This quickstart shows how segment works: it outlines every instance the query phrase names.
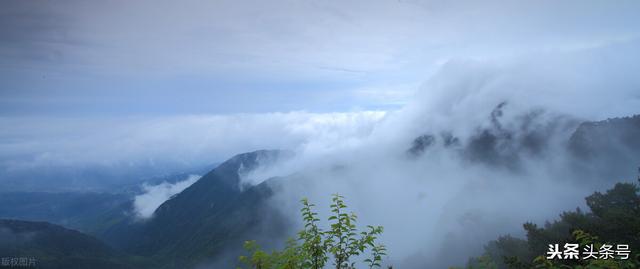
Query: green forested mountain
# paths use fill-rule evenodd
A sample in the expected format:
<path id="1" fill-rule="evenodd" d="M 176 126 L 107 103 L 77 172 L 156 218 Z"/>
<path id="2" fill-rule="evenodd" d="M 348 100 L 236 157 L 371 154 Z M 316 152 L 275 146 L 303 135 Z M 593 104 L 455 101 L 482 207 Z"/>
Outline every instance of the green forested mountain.
<path id="1" fill-rule="evenodd" d="M 289 154 L 281 151 L 268 151 L 264 150 L 238 155 L 223 163 L 207 174 L 194 184 L 160 206 L 151 219 L 144 221 L 131 221 L 117 225 L 105 233 L 104 237 L 109 239 L 110 243 L 128 252 L 140 255 L 155 257 L 168 267 L 180 267 L 197 264 L 216 257 L 225 252 L 241 251 L 243 242 L 260 234 L 275 236 L 284 232 L 285 224 L 275 211 L 263 203 L 273 193 L 267 181 L 256 186 L 248 187 L 241 191 L 239 169 L 252 169 L 257 166 L 285 156 Z"/>
<path id="2" fill-rule="evenodd" d="M 36 222 L 2 219 L 0 223 L 0 253 L 3 258 L 20 258 L 27 259 L 38 268 L 102 268 L 106 269 L 129 268 L 135 268 L 139 266 L 153 266 L 144 259 L 137 259 L 126 256 L 103 243 L 97 239 L 79 232 L 44 222 Z"/>

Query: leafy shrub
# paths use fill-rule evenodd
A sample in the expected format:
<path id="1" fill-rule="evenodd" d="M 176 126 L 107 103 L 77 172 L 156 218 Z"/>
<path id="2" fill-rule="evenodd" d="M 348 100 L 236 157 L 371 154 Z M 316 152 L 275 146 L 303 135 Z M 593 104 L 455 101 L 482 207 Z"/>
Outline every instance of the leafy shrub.
<path id="1" fill-rule="evenodd" d="M 260 248 L 255 241 L 245 241 L 245 249 L 249 252 L 249 256 L 240 256 L 239 260 L 246 268 L 265 269 L 320 269 L 329 266 L 329 261 L 335 269 L 356 269 L 356 257 L 367 254 L 371 255 L 362 261 L 370 268 L 379 268 L 383 257 L 386 256 L 386 249 L 384 245 L 377 243 L 378 237 L 384 231 L 382 226 L 369 226 L 361 232 L 356 226 L 357 217 L 353 212 L 347 213 L 347 207 L 342 196 L 334 194 L 332 198 L 331 214 L 328 218 L 329 228 L 325 230 L 319 226 L 320 220 L 317 213 L 313 211 L 314 204 L 305 199 L 301 200 L 303 206 L 301 210 L 304 227 L 298 234 L 297 239 L 290 239 L 284 250 L 267 253 Z"/>

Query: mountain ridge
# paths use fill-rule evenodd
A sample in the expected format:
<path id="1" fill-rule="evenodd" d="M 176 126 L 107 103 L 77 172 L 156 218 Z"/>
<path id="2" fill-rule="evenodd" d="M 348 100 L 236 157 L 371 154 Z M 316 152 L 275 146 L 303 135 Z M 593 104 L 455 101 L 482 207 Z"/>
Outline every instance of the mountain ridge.
<path id="1" fill-rule="evenodd" d="M 251 234 L 262 228 L 269 229 L 269 233 L 276 234 L 283 232 L 284 218 L 275 217 L 278 213 L 262 203 L 273 194 L 268 182 L 245 188 L 240 188 L 241 178 L 238 172 L 241 168 L 251 170 L 265 162 L 270 163 L 289 156 L 291 152 L 276 150 L 259 150 L 234 156 L 206 174 L 196 182 L 158 207 L 150 219 L 126 224 L 106 234 L 105 238 L 116 238 L 109 243 L 129 252 L 144 256 L 152 256 L 176 266 L 192 265 L 199 262 L 203 262 L 232 247 L 239 250 L 243 241 L 237 238 L 251 239 Z M 269 225 L 264 224 L 271 221 Z"/>

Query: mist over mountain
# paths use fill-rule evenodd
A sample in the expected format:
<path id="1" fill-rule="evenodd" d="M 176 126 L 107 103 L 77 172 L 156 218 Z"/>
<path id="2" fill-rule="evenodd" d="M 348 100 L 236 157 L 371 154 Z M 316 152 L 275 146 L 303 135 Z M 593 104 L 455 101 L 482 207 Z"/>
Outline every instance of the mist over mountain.
<path id="1" fill-rule="evenodd" d="M 553 218 L 556 212 L 575 208 L 591 191 L 604 189 L 614 181 L 633 180 L 640 155 L 636 137 L 638 132 L 637 116 L 599 121 L 584 121 L 592 112 L 579 109 L 602 102 L 595 99 L 566 99 L 574 108 L 568 110 L 558 102 L 545 102 L 551 98 L 566 85 L 554 72 L 530 73 L 527 66 L 538 59 L 526 59 L 507 67 L 496 67 L 489 64 L 452 62 L 426 83 L 414 102 L 402 109 L 371 121 L 355 117 L 319 118 L 296 125 L 299 129 L 321 118 L 324 127 L 307 130 L 293 151 L 258 151 L 238 155 L 222 163 L 185 189 L 167 199 L 145 219 L 136 218 L 134 198 L 146 190 L 134 182 L 127 182 L 129 196 L 123 201 L 117 198 L 109 208 L 91 207 L 107 213 L 89 219 L 100 224 L 90 228 L 76 227 L 129 254 L 148 257 L 161 263 L 168 268 L 193 267 L 234 267 L 245 240 L 259 239 L 268 248 L 276 248 L 300 226 L 298 221 L 299 199 L 306 197 L 326 209 L 326 198 L 333 193 L 342 193 L 363 222 L 383 225 L 387 230 L 381 239 L 393 250 L 386 262 L 403 268 L 440 267 L 465 264 L 466 258 L 481 253 L 484 243 L 506 233 L 521 236 L 520 224 L 527 221 L 540 222 Z M 74 215 L 61 214 L 48 216 L 47 209 L 24 218 L 62 223 Z M 533 98 L 526 94 L 541 80 L 551 83 Z M 634 67 L 624 59 L 608 58 L 611 66 Z M 617 93 L 619 98 L 635 94 L 630 83 Z M 607 54 L 612 48 L 605 47 L 581 55 Z M 574 66 L 572 54 L 564 64 L 566 69 Z M 609 81 L 611 76 L 588 78 L 592 81 Z M 509 88 L 524 79 L 533 83 Z M 153 185 L 162 184 L 163 180 L 153 180 Z M 187 177 L 175 178 L 172 185 Z M 599 89 L 584 88 L 595 93 Z"/>
<path id="2" fill-rule="evenodd" d="M 505 245 L 543 249 L 547 238 L 570 240 L 572 228 L 594 228 L 605 239 L 628 239 L 633 237 L 638 194 L 634 183 L 640 163 L 640 1 L 454 1 L 420 0 L 387 1 L 287 0 L 261 1 L 59 1 L 7 0 L 0 5 L 0 257 L 38 256 L 49 268 L 236 268 L 246 240 L 256 240 L 266 252 L 280 249 L 305 225 L 299 214 L 303 197 L 315 205 L 320 220 L 328 219 L 332 194 L 340 194 L 360 224 L 383 225 L 385 231 L 376 239 L 388 248 L 381 267 L 406 268 L 446 268 L 466 265 L 470 258 L 488 253 L 498 258 Z M 530 265 L 534 250 L 520 252 Z M 613 206 L 620 196 L 633 201 Z M 595 208 L 601 212 L 583 212 L 575 208 Z M 360 269 L 364 261 L 348 260 Z M 630 229 L 617 237 L 616 228 Z M 319 221 L 318 226 L 327 227 L 331 222 Z"/>
<path id="3" fill-rule="evenodd" d="M 191 172 L 200 175 L 209 171 L 213 164 L 223 161 L 239 153 L 268 148 L 292 149 L 313 142 L 334 143 L 365 136 L 369 133 L 374 124 L 385 115 L 383 111 L 366 111 L 350 113 L 312 113 L 295 112 L 236 115 L 190 115 L 170 117 L 139 117 L 74 119 L 54 117 L 0 117 L 0 125 L 12 127 L 1 133 L 3 151 L 0 151 L 0 182 L 5 186 L 1 191 L 91 191 L 106 192 L 123 191 L 121 186 L 136 187 L 147 180 L 159 177 Z"/>
<path id="4" fill-rule="evenodd" d="M 388 263 L 408 268 L 427 266 L 460 264 L 461 258 L 478 254 L 483 244 L 496 235 L 516 231 L 522 221 L 540 221 L 551 217 L 550 208 L 573 208 L 580 200 L 571 198 L 618 181 L 616 177 L 633 178 L 634 169 L 608 169 L 600 163 L 604 160 L 615 160 L 619 167 L 633 167 L 640 159 L 640 149 L 634 136 L 640 131 L 637 116 L 594 122 L 579 122 L 569 117 L 552 115 L 542 111 L 534 111 L 505 122 L 507 103 L 500 103 L 486 117 L 486 124 L 480 122 L 468 138 L 460 138 L 450 131 L 437 135 L 425 134 L 408 140 L 390 156 L 375 156 L 376 147 L 337 153 L 350 155 L 328 158 L 321 156 L 301 156 L 288 151 L 264 150 L 240 154 L 224 162 L 178 194 L 168 199 L 145 221 L 135 216 L 131 198 L 93 194 L 71 195 L 17 193 L 1 197 L 7 202 L 1 216 L 36 220 L 46 219 L 83 230 L 96 236 L 124 253 L 146 257 L 165 268 L 197 267 L 214 268 L 235 266 L 237 256 L 242 254 L 242 241 L 259 239 L 269 248 L 278 247 L 297 227 L 298 199 L 306 196 L 324 206 L 322 198 L 334 192 L 343 193 L 365 221 L 381 223 L 388 229 L 383 239 L 397 251 L 389 257 Z M 541 201 L 539 192 L 549 192 L 548 184 L 559 186 L 557 196 L 548 195 Z M 120 256 L 108 258 L 130 267 L 132 262 Z M 38 201 L 53 203 L 58 207 L 36 207 Z M 457 255 L 446 256 L 446 249 L 457 248 Z M 55 262 L 65 261 L 57 254 L 52 254 Z M 80 203 L 90 211 L 85 212 L 73 203 Z M 18 199 L 26 202 L 23 207 L 16 207 Z M 99 206 L 98 197 L 102 197 L 104 208 Z M 527 216 L 517 214 L 524 209 Z M 61 203 L 63 197 L 69 202 Z"/>
<path id="5" fill-rule="evenodd" d="M 632 178 L 633 176 L 627 167 L 635 165 L 639 166 L 638 148 L 640 148 L 640 114 L 628 117 L 609 119 L 604 121 L 588 122 L 581 123 L 571 137 L 569 143 L 569 149 L 572 155 L 576 158 L 575 169 L 582 171 L 586 174 L 590 174 L 594 177 L 611 177 L 617 179 Z"/>
<path id="6" fill-rule="evenodd" d="M 465 140 L 449 133 L 442 135 L 421 135 L 397 150 L 395 155 L 374 157 L 375 149 L 368 148 L 350 153 L 350 157 L 332 156 L 329 163 L 311 159 L 305 168 L 288 177 L 287 182 L 271 201 L 271 205 L 285 212 L 294 212 L 299 197 L 309 197 L 314 201 L 320 201 L 332 193 L 338 192 L 346 196 L 364 222 L 381 223 L 388 230 L 383 239 L 398 252 L 391 254 L 389 263 L 409 268 L 421 268 L 427 266 L 442 267 L 465 264 L 459 257 L 479 253 L 484 243 L 506 232 L 521 237 L 520 224 L 527 221 L 542 222 L 555 216 L 545 213 L 571 209 L 581 205 L 579 197 L 621 181 L 634 181 L 640 159 L 640 149 L 636 142 L 624 138 L 640 130 L 636 122 L 638 116 L 608 120 L 603 122 L 589 122 L 579 123 L 573 118 L 551 116 L 539 111 L 515 119 L 508 124 L 501 122 L 496 112 L 487 116 L 487 125 L 482 124 Z M 575 153 L 577 136 L 584 136 L 586 140 L 602 136 L 597 132 L 584 131 L 585 126 L 602 125 L 600 132 L 618 133 L 594 144 L 600 149 L 591 160 Z M 616 169 L 603 169 L 602 160 L 617 162 Z M 290 165 L 282 164 L 283 171 L 291 174 Z M 446 254 L 454 248 L 456 254 Z M 296 219 L 295 215 L 288 215 L 292 220 Z"/>
<path id="7" fill-rule="evenodd" d="M 244 171 L 249 171 L 261 165 L 267 166 L 283 158 L 290 158 L 291 152 L 262 150 L 238 155 L 224 162 L 202 177 L 198 181 L 165 202 L 147 220 L 125 219 L 115 225 L 102 236 L 107 242 L 130 253 L 153 257 L 172 266 L 194 266 L 225 254 L 234 253 L 236 257 L 240 254 L 242 243 L 256 235 L 271 238 L 282 235 L 288 222 L 278 212 L 264 204 L 274 191 L 265 183 L 247 188 L 242 188 L 240 177 Z M 227 265 L 235 263 L 234 257 Z"/>
<path id="8" fill-rule="evenodd" d="M 352 157 L 341 161 L 310 163 L 300 166 L 299 158 L 283 151 L 259 151 L 237 155 L 222 164 L 185 190 L 161 205 L 150 219 L 144 222 L 127 221 L 107 233 L 104 238 L 120 248 L 139 255 L 155 257 L 170 266 L 232 267 L 241 253 L 241 241 L 258 238 L 269 247 L 276 247 L 289 236 L 296 227 L 298 199 L 309 196 L 323 206 L 321 198 L 333 192 L 345 193 L 363 219 L 384 224 L 389 234 L 383 238 L 398 251 L 391 258 L 390 263 L 412 268 L 426 266 L 459 264 L 462 257 L 478 254 L 485 242 L 506 231 L 518 235 L 519 223 L 526 221 L 541 221 L 555 216 L 548 208 L 570 209 L 580 204 L 579 195 L 619 181 L 618 176 L 631 181 L 636 173 L 634 167 L 640 160 L 640 147 L 630 137 L 640 130 L 636 116 L 597 122 L 581 122 L 562 116 L 550 116 L 541 110 L 526 114 L 507 124 L 501 120 L 506 104 L 501 103 L 487 117 L 488 125 L 481 124 L 469 138 L 464 140 L 450 134 L 440 136 L 422 135 L 400 148 L 392 158 L 384 156 L 374 161 L 379 169 L 372 168 L 369 160 L 361 161 L 370 149 L 355 153 L 361 160 L 354 162 Z M 622 169 L 598 169 L 600 160 L 592 160 L 584 154 L 576 154 L 577 149 L 587 150 L 598 146 L 597 158 L 616 161 Z M 264 180 L 250 185 L 241 179 L 249 174 L 257 179 L 263 174 Z M 541 192 L 548 193 L 549 183 L 559 187 L 557 196 L 542 196 Z M 601 137 L 599 132 L 618 134 L 598 142 L 591 143 L 592 138 Z M 458 251 L 456 255 L 446 256 L 445 251 L 452 248 Z M 576 146 L 578 136 L 589 141 Z M 586 126 L 598 126 L 599 131 L 585 130 Z M 591 167 L 588 170 L 572 170 L 575 166 Z M 465 169 L 474 171 L 478 175 L 470 177 Z M 305 169 L 291 170 L 292 163 Z M 620 157 L 619 149 L 629 154 Z M 434 211 L 433 205 L 442 206 Z M 559 155 L 554 159 L 548 154 Z M 460 173 L 468 176 L 460 179 Z M 519 213 L 526 210 L 526 216 Z"/>
<path id="9" fill-rule="evenodd" d="M 158 183 L 153 180 L 182 173 L 207 171 L 211 169 L 212 164 L 182 165 L 176 165 L 175 163 L 137 164 L 130 163 L 126 164 L 121 163 L 113 164 L 74 164 L 43 164 L 26 167 L 0 166 L 3 172 L 0 181 L 5 187 L 2 192 L 10 191 L 17 192 L 23 191 L 30 192 L 103 192 L 118 193 L 131 191 L 143 183 Z"/>
<path id="10" fill-rule="evenodd" d="M 7 209 L 6 216 L 65 223 L 89 233 L 124 253 L 150 258 L 168 268 L 196 267 L 215 268 L 235 266 L 244 241 L 258 239 L 268 248 L 276 248 L 300 226 L 298 220 L 299 200 L 306 196 L 321 208 L 327 208 L 326 199 L 333 193 L 342 193 L 363 222 L 383 225 L 387 229 L 381 239 L 393 250 L 386 262 L 402 268 L 442 267 L 465 264 L 466 258 L 480 254 L 485 243 L 506 232 L 521 237 L 520 224 L 527 221 L 540 222 L 550 219 L 559 211 L 576 208 L 587 194 L 621 180 L 633 180 L 640 157 L 637 116 L 599 121 L 585 121 L 591 112 L 578 109 L 571 112 L 554 102 L 544 103 L 553 91 L 542 91 L 533 99 L 523 93 L 532 90 L 527 86 L 516 87 L 521 93 L 510 91 L 505 87 L 523 79 L 555 81 L 555 73 L 537 73 L 531 78 L 512 71 L 522 64 L 506 68 L 464 63 L 451 63 L 424 85 L 429 95 L 418 94 L 415 102 L 398 111 L 361 125 L 358 118 L 327 118 L 325 127 L 310 130 L 292 151 L 258 151 L 237 155 L 217 166 L 180 192 L 169 197 L 144 219 L 136 217 L 134 199 L 147 191 L 141 183 L 125 182 L 127 198 L 107 198 L 104 209 L 98 202 L 88 207 L 106 213 L 90 217 L 71 203 L 60 203 L 62 210 L 56 211 L 45 207 L 22 216 Z M 172 181 L 159 178 L 150 181 L 151 186 L 161 186 L 165 181 L 176 185 L 187 177 L 176 176 Z M 573 100 L 576 108 L 597 104 L 602 100 Z M 25 201 L 44 199 L 17 195 Z M 74 224 L 73 218 L 92 220 Z M 629 90 L 619 93 L 621 97 L 634 92 Z M 589 53 L 604 53 L 610 47 Z M 590 80 L 610 80 L 607 76 Z M 561 83 L 550 88 L 565 86 Z"/>

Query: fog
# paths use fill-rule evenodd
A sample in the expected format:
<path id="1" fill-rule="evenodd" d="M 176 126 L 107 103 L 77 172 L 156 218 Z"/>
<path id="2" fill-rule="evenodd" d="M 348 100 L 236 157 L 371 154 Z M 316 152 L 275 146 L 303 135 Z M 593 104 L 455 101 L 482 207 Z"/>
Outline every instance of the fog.
<path id="1" fill-rule="evenodd" d="M 425 83 L 412 102 L 399 111 L 387 114 L 368 136 L 339 143 L 308 142 L 299 147 L 293 160 L 255 170 L 247 182 L 259 183 L 256 178 L 267 179 L 276 176 L 285 176 L 285 183 L 271 203 L 298 222 L 299 199 L 306 197 L 318 205 L 317 209 L 324 217 L 328 212 L 331 193 L 341 193 L 362 224 L 382 225 L 386 228 L 383 240 L 389 248 L 389 263 L 404 268 L 444 267 L 464 264 L 469 256 L 481 254 L 482 246 L 499 235 L 510 234 L 523 237 L 522 223 L 530 221 L 540 224 L 556 218 L 561 212 L 584 206 L 583 198 L 595 191 L 610 187 L 619 180 L 633 181 L 634 177 L 620 178 L 599 178 L 584 171 L 575 171 L 574 158 L 567 149 L 568 140 L 580 122 L 638 113 L 640 79 L 632 74 L 638 67 L 637 42 L 590 48 L 568 53 L 542 53 L 505 62 L 479 61 L 451 61 Z M 622 174 L 633 175 L 637 164 L 630 164 Z M 420 143 L 412 142 L 422 134 L 432 137 Z M 622 160 L 620 156 L 606 156 L 612 160 Z M 487 134 L 497 141 L 485 141 Z"/>

